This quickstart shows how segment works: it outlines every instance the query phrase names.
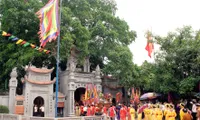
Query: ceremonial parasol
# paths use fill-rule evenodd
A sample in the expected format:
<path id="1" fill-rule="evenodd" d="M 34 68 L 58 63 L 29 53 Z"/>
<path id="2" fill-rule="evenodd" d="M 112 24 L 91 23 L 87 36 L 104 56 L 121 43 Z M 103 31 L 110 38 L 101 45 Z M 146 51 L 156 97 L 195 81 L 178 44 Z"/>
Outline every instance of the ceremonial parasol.
<path id="1" fill-rule="evenodd" d="M 144 110 L 144 109 L 148 107 L 148 104 L 145 104 L 138 109 L 138 113 L 142 113 Z"/>
<path id="2" fill-rule="evenodd" d="M 150 92 L 148 93 L 143 94 L 140 98 L 140 100 L 150 100 L 158 97 L 159 96 L 161 95 L 153 92 Z"/>

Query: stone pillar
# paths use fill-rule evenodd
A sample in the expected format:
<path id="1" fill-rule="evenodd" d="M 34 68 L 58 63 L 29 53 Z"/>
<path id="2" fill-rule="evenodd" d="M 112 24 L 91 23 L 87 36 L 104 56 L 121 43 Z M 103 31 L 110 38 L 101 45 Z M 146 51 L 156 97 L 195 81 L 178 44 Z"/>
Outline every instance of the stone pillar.
<path id="1" fill-rule="evenodd" d="M 68 93 L 69 91 L 68 96 L 68 116 L 74 116 L 75 114 L 74 108 L 75 104 L 74 99 L 75 85 L 75 83 L 73 82 L 69 82 L 68 85 Z"/>
<path id="2" fill-rule="evenodd" d="M 84 63 L 84 67 L 83 65 L 84 69 L 84 72 L 90 72 L 90 66 L 89 57 L 86 57 Z"/>
<path id="3" fill-rule="evenodd" d="M 96 69 L 94 75 L 95 73 L 94 80 L 95 85 L 96 83 L 97 91 L 101 91 L 102 93 L 102 86 L 101 85 L 102 81 L 100 75 L 101 75 L 101 71 L 99 65 L 97 65 Z"/>
<path id="4" fill-rule="evenodd" d="M 95 70 L 95 78 L 97 79 L 101 79 L 100 75 L 101 73 L 101 71 L 99 66 L 98 64 Z"/>
<path id="5" fill-rule="evenodd" d="M 10 114 L 14 114 L 15 108 L 15 101 L 16 93 L 17 81 L 16 76 L 17 78 L 17 73 L 16 68 L 14 68 L 11 73 L 10 75 L 11 79 L 9 81 L 9 112 Z"/>
<path id="6" fill-rule="evenodd" d="M 49 113 L 48 117 L 55 117 L 55 113 L 54 108 L 55 108 L 53 103 L 54 103 L 53 99 L 53 95 L 49 95 L 49 109 L 48 113 Z"/>

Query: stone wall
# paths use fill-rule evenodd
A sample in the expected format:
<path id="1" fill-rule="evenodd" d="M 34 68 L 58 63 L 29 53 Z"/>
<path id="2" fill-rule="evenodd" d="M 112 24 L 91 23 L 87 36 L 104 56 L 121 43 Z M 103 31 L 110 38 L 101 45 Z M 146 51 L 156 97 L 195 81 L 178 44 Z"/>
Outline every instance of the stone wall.
<path id="1" fill-rule="evenodd" d="M 0 95 L 0 105 L 3 105 L 9 107 L 9 96 L 7 95 Z"/>
<path id="2" fill-rule="evenodd" d="M 102 116 L 93 116 L 79 117 L 66 117 L 60 118 L 46 117 L 31 117 L 18 115 L 8 114 L 0 114 L 0 120 L 107 120 Z"/>

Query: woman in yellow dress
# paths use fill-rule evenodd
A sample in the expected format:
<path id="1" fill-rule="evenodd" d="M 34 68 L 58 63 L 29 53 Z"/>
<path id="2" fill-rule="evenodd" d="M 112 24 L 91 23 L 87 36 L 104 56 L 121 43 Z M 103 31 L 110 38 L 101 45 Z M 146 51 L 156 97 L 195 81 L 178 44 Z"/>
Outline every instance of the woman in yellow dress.
<path id="1" fill-rule="evenodd" d="M 149 108 L 145 108 L 144 111 L 144 120 L 149 120 L 150 112 Z"/>
<path id="2" fill-rule="evenodd" d="M 145 109 L 146 111 L 145 120 L 152 120 L 152 108 L 153 108 L 152 104 L 149 104 L 149 107 Z"/>
<path id="3" fill-rule="evenodd" d="M 152 105 L 151 112 L 151 120 L 156 120 L 156 114 L 157 110 L 156 109 L 156 105 Z"/>
<path id="4" fill-rule="evenodd" d="M 180 113 L 179 111 L 180 116 L 180 120 L 183 120 L 183 116 L 184 114 L 183 110 L 184 108 L 184 104 L 182 103 L 179 104 L 180 109 Z"/>
<path id="5" fill-rule="evenodd" d="M 130 109 L 130 110 L 129 113 L 130 111 L 131 120 L 135 120 L 135 110 L 131 104 Z"/>
<path id="6" fill-rule="evenodd" d="M 139 113 L 139 108 L 137 111 L 137 120 L 142 120 L 142 112 Z M 138 105 L 138 108 L 142 107 L 140 106 L 142 105 Z"/>
<path id="7" fill-rule="evenodd" d="M 165 120 L 175 120 L 175 118 L 177 115 L 174 109 L 174 106 L 171 104 L 170 103 L 169 110 L 168 112 L 167 112 Z"/>
<path id="8" fill-rule="evenodd" d="M 156 119 L 154 120 L 162 120 L 163 118 L 163 110 L 162 112 L 161 108 L 159 104 L 157 106 L 156 115 Z"/>
<path id="9" fill-rule="evenodd" d="M 169 104 L 167 103 L 164 104 L 165 107 L 163 116 L 165 117 L 165 120 L 167 120 L 166 117 L 167 114 L 169 110 Z"/>

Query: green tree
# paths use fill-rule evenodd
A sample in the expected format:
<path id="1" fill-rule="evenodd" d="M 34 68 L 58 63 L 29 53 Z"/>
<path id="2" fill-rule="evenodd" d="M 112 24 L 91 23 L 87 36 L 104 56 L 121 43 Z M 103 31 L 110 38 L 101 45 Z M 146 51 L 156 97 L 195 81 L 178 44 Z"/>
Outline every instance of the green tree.
<path id="1" fill-rule="evenodd" d="M 199 82 L 199 78 L 200 74 L 198 69 L 200 64 L 199 61 L 199 42 L 200 40 L 199 35 L 199 31 L 193 31 L 191 27 L 189 26 L 185 26 L 185 27 L 177 29 L 177 31 L 175 32 L 170 32 L 166 37 L 156 36 L 155 42 L 160 45 L 160 52 L 156 53 L 156 56 L 155 63 L 151 64 L 152 68 L 148 66 L 145 67 L 146 62 L 141 68 L 141 71 L 147 70 L 144 72 L 149 71 L 151 72 L 146 74 L 144 74 L 145 79 L 149 80 L 151 84 L 146 85 L 148 89 L 152 89 L 152 90 L 164 93 L 172 92 L 176 92 L 182 94 L 186 94 L 190 93 L 195 90 L 195 88 Z M 153 74 L 154 77 L 151 79 L 152 76 L 149 74 Z"/>
<path id="2" fill-rule="evenodd" d="M 64 0 L 62 7 L 61 34 L 60 54 L 61 58 L 61 65 L 67 65 L 65 64 L 70 53 L 71 48 L 75 45 L 79 53 L 79 62 L 80 66 L 84 57 L 89 56 L 92 63 L 91 69 L 94 70 L 97 64 L 100 64 L 100 66 L 103 70 L 105 74 L 113 74 L 113 76 L 118 77 L 123 80 L 130 77 L 130 75 L 132 68 L 128 66 L 132 66 L 133 66 L 132 59 L 132 55 L 128 47 L 128 45 L 134 41 L 136 36 L 135 31 L 131 31 L 127 23 L 119 18 L 115 16 L 116 9 L 116 5 L 114 1 L 110 0 Z M 0 4 L 0 13 L 1 15 L 0 20 L 2 24 L 2 30 L 8 31 L 11 30 L 13 34 L 17 36 L 30 42 L 35 43 L 39 46 L 39 42 L 37 33 L 39 29 L 39 21 L 35 13 L 43 6 L 47 3 L 47 0 L 39 1 L 41 0 L 28 0 L 28 2 L 24 2 L 23 0 L 14 1 L 10 0 L 2 0 Z M 30 63 L 39 67 L 43 66 L 54 67 L 55 65 L 56 42 L 48 43 L 46 48 L 51 50 L 53 54 L 49 55 L 43 54 L 26 47 L 24 48 L 16 45 L 10 41 L 1 38 L 0 47 L 1 52 L 0 53 L 1 61 L 0 59 L 1 76 L 0 74 L 1 85 L 5 84 L 5 81 L 9 79 L 9 74 L 12 68 L 16 66 L 21 70 L 22 68 L 30 62 Z M 129 67 L 126 70 L 123 64 Z"/>

